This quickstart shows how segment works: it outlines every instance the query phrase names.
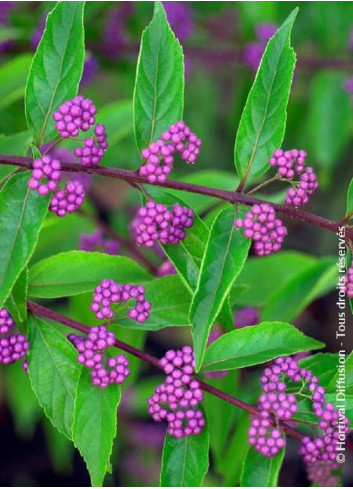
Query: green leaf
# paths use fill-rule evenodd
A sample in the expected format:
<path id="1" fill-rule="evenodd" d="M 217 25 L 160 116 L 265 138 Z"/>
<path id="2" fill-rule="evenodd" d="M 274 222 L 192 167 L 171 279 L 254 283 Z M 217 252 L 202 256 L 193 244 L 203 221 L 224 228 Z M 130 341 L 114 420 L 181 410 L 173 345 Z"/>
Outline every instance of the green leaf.
<path id="1" fill-rule="evenodd" d="M 27 54 L 19 55 L 13 59 L 2 64 L 0 68 L 0 111 L 12 103 L 24 96 L 24 89 L 32 59 L 31 55 Z"/>
<path id="2" fill-rule="evenodd" d="M 250 240 L 244 237 L 242 233 L 234 227 L 235 208 L 231 207 L 220 212 L 216 218 L 210 231 L 207 246 L 204 253 L 197 286 L 193 299 L 190 311 L 195 357 L 195 365 L 196 371 L 200 370 L 210 329 L 217 317 L 228 295 L 235 280 L 239 274 L 245 262 L 250 244 Z"/>
<path id="3" fill-rule="evenodd" d="M 39 195 L 34 191 L 28 189 L 29 172 L 24 172 L 10 178 L 0 192 L 0 233 L 1 237 L 0 258 L 0 306 L 4 303 L 22 271 L 28 262 L 34 250 L 38 237 L 39 232 L 47 212 L 48 198 Z"/>
<path id="4" fill-rule="evenodd" d="M 22 330 L 24 330 L 24 325 L 22 324 L 26 321 L 27 315 L 27 302 L 28 280 L 28 271 L 27 267 L 25 267 L 14 285 L 6 302 L 6 306 L 9 310 L 17 326 Z"/>
<path id="5" fill-rule="evenodd" d="M 342 395 L 337 397 L 336 392 L 334 393 L 325 394 L 325 403 L 332 403 L 336 408 L 342 415 L 342 408 L 345 408 L 344 416 L 348 418 L 350 427 L 353 427 L 353 395 L 347 394 L 344 399 Z M 293 420 L 312 423 L 313 424 L 317 424 L 318 420 L 312 409 L 312 402 L 307 399 L 303 399 L 298 402 L 298 412 L 293 416 Z"/>
<path id="6" fill-rule="evenodd" d="M 310 92 L 308 112 L 307 131 L 309 146 L 309 153 L 314 162 L 324 167 L 333 167 L 349 143 L 350 138 L 351 107 L 349 94 L 343 89 L 343 85 L 345 78 L 345 74 L 329 71 L 320 71 L 315 77 L 310 88 Z"/>
<path id="7" fill-rule="evenodd" d="M 204 361 L 202 367 L 202 371 L 214 371 L 241 368 L 266 362 L 277 357 L 291 355 L 300 352 L 323 348 L 324 344 L 303 334 L 296 328 L 289 324 L 281 322 L 264 322 L 258 325 L 246 327 L 224 334 L 209 346 L 206 351 Z"/>
<path id="8" fill-rule="evenodd" d="M 137 67 L 134 95 L 134 126 L 137 145 L 139 152 L 153 141 L 159 138 L 162 132 L 166 130 L 169 126 L 182 118 L 183 110 L 184 84 L 184 65 L 182 48 L 173 33 L 168 23 L 164 9 L 161 2 L 156 1 L 153 19 L 143 33 Z"/>
<path id="9" fill-rule="evenodd" d="M 27 123 L 35 141 L 38 146 L 53 139 L 57 136 L 52 115 L 53 111 L 57 109 L 60 104 L 76 95 L 83 70 L 84 58 L 84 32 L 83 21 L 84 1 L 71 1 L 69 2 L 58 2 L 52 12 L 48 14 L 45 30 L 33 60 L 27 82 L 25 100 L 25 106 Z"/>
<path id="10" fill-rule="evenodd" d="M 285 452 L 283 449 L 277 456 L 270 458 L 265 456 L 252 447 L 250 447 L 248 452 L 244 461 L 241 477 L 241 487 L 278 487 L 278 478 L 284 457 Z"/>
<path id="11" fill-rule="evenodd" d="M 13 364 L 6 366 L 5 385 L 5 394 L 7 403 L 10 408 L 16 430 L 20 435 L 31 438 L 37 426 L 37 423 L 42 416 L 42 410 L 34 393 L 31 386 L 29 377 L 25 373 L 20 362 L 16 362 Z"/>
<path id="12" fill-rule="evenodd" d="M 236 409 L 230 404 L 217 397 L 206 392 L 204 402 L 207 415 L 207 423 L 210 436 L 210 446 L 216 470 L 219 471 L 219 467 L 223 459 L 230 433 L 233 431 L 236 414 Z M 239 376 L 237 371 L 232 371 L 221 377 L 207 378 L 207 383 L 220 390 L 230 395 L 234 395 L 234 390 L 238 384 Z"/>
<path id="13" fill-rule="evenodd" d="M 78 249 L 80 236 L 82 234 L 91 234 L 96 228 L 92 222 L 80 214 L 76 213 L 69 214 L 65 216 L 65 219 L 58 219 L 57 216 L 50 213 L 47 217 L 40 232 L 37 244 L 31 263 L 33 263 L 61 252 L 65 252 Z"/>
<path id="14" fill-rule="evenodd" d="M 193 226 L 187 230 L 186 238 L 180 242 L 177 246 L 173 245 L 161 245 L 168 258 L 173 264 L 179 275 L 190 292 L 194 294 L 197 284 L 202 260 L 207 243 L 209 234 L 208 229 L 202 220 L 195 213 Z M 184 201 L 169 193 L 165 192 L 159 188 L 150 186 L 148 189 L 149 194 L 157 201 L 169 206 L 171 206 L 177 202 L 183 206 L 187 205 Z M 220 321 L 229 331 L 231 319 L 230 305 L 225 303 L 220 313 Z"/>
<path id="15" fill-rule="evenodd" d="M 277 320 L 286 321 L 290 321 L 294 319 L 316 298 L 335 288 L 338 279 L 337 274 L 337 266 L 336 261 L 330 258 L 320 260 L 320 262 L 304 270 L 293 276 L 291 280 L 285 283 L 285 285 L 276 291 L 267 302 L 262 313 L 261 319 L 265 321 Z"/>
<path id="16" fill-rule="evenodd" d="M 119 101 L 111 103 L 102 107 L 99 111 L 99 120 L 103 121 L 109 138 L 109 147 L 113 147 L 122 139 L 131 133 L 133 129 L 133 117 L 132 102 L 129 100 L 123 101 L 119 100 Z"/>
<path id="17" fill-rule="evenodd" d="M 114 318 L 114 325 L 137 329 L 142 329 L 148 331 L 155 331 L 172 326 L 189 326 L 188 313 L 191 301 L 191 294 L 178 276 L 168 276 L 145 283 L 146 295 L 146 299 L 151 302 L 150 318 L 142 324 L 138 323 L 127 318 L 127 305 L 119 308 Z"/>
<path id="18" fill-rule="evenodd" d="M 161 245 L 167 256 L 174 266 L 187 287 L 193 293 L 196 288 L 203 255 L 208 239 L 208 229 L 202 220 L 195 213 L 193 226 L 187 230 L 186 238 L 180 242 L 177 246 L 173 245 Z M 169 206 L 178 203 L 183 206 L 187 205 L 184 201 L 169 193 L 165 192 L 158 187 L 148 187 L 148 192 L 154 200 Z"/>
<path id="19" fill-rule="evenodd" d="M 62 334 L 38 317 L 28 315 L 28 334 L 30 347 L 29 360 L 29 374 L 32 386 L 37 398 L 45 413 L 55 427 L 69 438 L 72 439 L 72 428 L 74 416 L 74 402 L 78 383 L 82 367 L 77 361 L 77 352 L 73 346 Z"/>
<path id="20" fill-rule="evenodd" d="M 249 181 L 265 173 L 269 167 L 268 161 L 275 149 L 281 146 L 285 131 L 287 106 L 294 70 L 296 56 L 290 45 L 290 34 L 298 9 L 295 8 L 268 43 L 245 106 L 238 128 L 234 151 L 235 166 L 240 177 Z"/>
<path id="21" fill-rule="evenodd" d="M 250 425 L 250 417 L 248 413 L 244 413 L 237 423 L 235 431 L 230 441 L 226 444 L 225 449 L 226 452 L 220 461 L 221 465 L 219 468 L 220 472 L 225 476 L 225 480 L 224 485 L 228 487 L 234 487 L 239 486 L 240 479 L 243 462 L 248 450 L 248 432 Z"/>
<path id="22" fill-rule="evenodd" d="M 338 355 L 330 353 L 318 353 L 302 359 L 301 359 L 299 363 L 300 367 L 311 371 L 313 375 L 319 377 L 319 384 L 324 387 L 327 388 L 332 379 L 337 372 Z"/>
<path id="23" fill-rule="evenodd" d="M 352 216 L 353 214 L 353 178 L 352 178 L 348 189 L 347 196 L 346 212 L 345 217 Z"/>
<path id="24" fill-rule="evenodd" d="M 181 438 L 176 438 L 167 434 L 166 435 L 163 449 L 160 482 L 160 487 L 201 487 L 204 477 L 208 470 L 209 462 L 209 434 L 206 426 L 199 435 L 193 435 Z"/>
<path id="25" fill-rule="evenodd" d="M 51 298 L 66 297 L 92 291 L 104 278 L 114 279 L 119 282 L 126 282 L 139 283 L 147 281 L 151 278 L 149 274 L 137 264 L 127 257 L 102 254 L 97 252 L 71 251 L 65 253 L 61 253 L 43 260 L 35 264 L 29 271 L 29 297 Z"/>
<path id="26" fill-rule="evenodd" d="M 29 132 L 21 132 L 16 134 L 8 136 L 6 135 L 0 135 L 0 155 L 11 155 L 26 156 L 30 143 L 31 137 Z M 0 182 L 1 182 L 19 169 L 17 166 L 1 164 L 0 167 Z"/>
<path id="27" fill-rule="evenodd" d="M 236 287 L 240 284 L 248 287 L 239 297 L 235 296 L 233 299 L 234 303 L 240 306 L 245 306 L 249 305 L 262 307 L 276 291 L 282 288 L 285 283 L 295 275 L 304 270 L 317 263 L 317 259 L 311 256 L 296 252 L 288 251 L 282 251 L 282 252 L 263 257 L 249 257 L 244 266 L 236 282 Z M 271 273 L 267 272 L 271 269 Z"/>
<path id="28" fill-rule="evenodd" d="M 112 449 L 113 441 L 116 435 L 117 427 L 117 409 L 120 402 L 121 394 L 120 386 L 115 384 L 103 389 L 93 386 L 89 370 L 83 367 L 77 390 L 77 394 L 75 402 L 75 408 L 73 430 L 73 440 L 75 445 L 79 450 L 85 461 L 90 474 L 92 487 L 102 486 L 107 469 Z"/>

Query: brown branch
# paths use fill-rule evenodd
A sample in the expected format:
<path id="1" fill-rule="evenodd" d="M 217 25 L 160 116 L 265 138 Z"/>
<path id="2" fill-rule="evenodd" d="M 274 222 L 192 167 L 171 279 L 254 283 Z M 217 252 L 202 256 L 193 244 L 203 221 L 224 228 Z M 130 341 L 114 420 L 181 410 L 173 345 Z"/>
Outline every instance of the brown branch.
<path id="1" fill-rule="evenodd" d="M 39 317 L 46 318 L 65 325 L 77 331 L 87 334 L 91 328 L 77 321 L 62 315 L 36 303 L 28 302 L 27 307 L 28 311 Z M 200 386 L 202 390 L 231 404 L 245 411 L 254 416 L 260 416 L 260 412 L 255 407 L 228 394 L 204 382 L 199 380 Z M 115 338 L 115 346 L 124 351 L 157 368 L 162 369 L 159 363 L 159 359 L 147 353 L 129 345 Z M 303 438 L 303 434 L 280 421 L 281 428 L 289 435 L 299 440 Z"/>
<path id="2" fill-rule="evenodd" d="M 217 198 L 235 204 L 251 205 L 267 202 L 239 192 L 233 192 L 206 186 L 199 185 L 173 180 L 168 180 L 163 183 L 154 183 L 155 186 L 199 194 Z M 119 179 L 130 184 L 150 184 L 146 178 L 133 171 L 122 169 L 106 167 L 101 167 L 85 168 L 76 163 L 62 162 L 62 170 L 68 172 L 75 172 L 93 174 Z M 275 209 L 278 214 L 288 218 L 298 220 L 335 233 L 339 231 L 340 223 L 285 205 L 271 203 L 271 206 Z M 0 155 L 0 164 L 5 164 L 17 166 L 24 168 L 31 169 L 33 158 Z M 353 229 L 346 229 L 346 234 L 347 238 L 353 239 Z"/>

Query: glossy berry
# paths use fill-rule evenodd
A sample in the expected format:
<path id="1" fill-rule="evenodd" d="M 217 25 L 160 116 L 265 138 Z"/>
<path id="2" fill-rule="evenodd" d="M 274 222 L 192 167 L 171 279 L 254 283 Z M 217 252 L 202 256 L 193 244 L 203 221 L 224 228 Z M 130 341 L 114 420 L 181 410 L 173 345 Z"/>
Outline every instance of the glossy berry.
<path id="1" fill-rule="evenodd" d="M 29 346 L 25 335 L 21 334 L 11 335 L 5 338 L 0 336 L 0 363 L 7 365 L 13 363 L 26 356 Z"/>
<path id="2" fill-rule="evenodd" d="M 346 296 L 349 298 L 353 298 L 353 260 L 351 264 L 351 265 L 347 271 L 347 273 L 345 277 L 345 288 Z"/>
<path id="3" fill-rule="evenodd" d="M 295 207 L 299 207 L 308 204 L 309 198 L 319 187 L 318 181 L 313 169 L 311 167 L 307 167 L 300 176 L 298 188 L 290 188 L 287 192 L 285 203 L 291 205 Z"/>
<path id="4" fill-rule="evenodd" d="M 157 203 L 153 201 L 149 201 L 145 206 L 139 209 L 137 218 L 138 222 L 135 229 L 137 235 L 136 240 L 138 245 L 143 245 L 147 247 L 154 247 L 157 241 L 163 244 L 177 244 L 186 237 L 186 229 L 192 226 L 194 214 L 193 210 L 186 207 L 183 207 L 176 203 L 170 211 L 166 205 Z"/>
<path id="5" fill-rule="evenodd" d="M 79 244 L 79 249 L 89 252 L 94 251 L 101 251 L 106 253 L 110 255 L 118 255 L 120 251 L 120 245 L 118 241 L 114 240 L 108 240 L 104 238 L 102 230 L 98 229 L 91 234 L 84 234 L 80 235 Z"/>
<path id="6" fill-rule="evenodd" d="M 69 340 L 79 352 L 78 357 L 78 362 L 82 364 L 90 370 L 93 385 L 99 387 L 104 388 L 112 384 L 123 384 L 130 373 L 128 359 L 122 354 L 115 357 L 108 357 L 104 362 L 105 353 L 108 348 L 114 346 L 115 342 L 115 337 L 113 333 L 107 330 L 106 326 L 95 326 L 90 329 L 86 340 L 84 337 L 73 334 L 68 335 Z"/>
<path id="7" fill-rule="evenodd" d="M 61 137 L 65 139 L 78 136 L 80 130 L 84 132 L 88 131 L 95 123 L 96 108 L 91 100 L 79 95 L 70 100 L 63 103 L 58 110 L 53 113 L 53 118 L 55 122 L 55 126 Z"/>
<path id="8" fill-rule="evenodd" d="M 254 418 L 251 423 L 251 426 L 248 432 L 249 436 L 249 444 L 255 447 L 261 453 L 268 457 L 272 457 L 278 454 L 281 449 L 285 446 L 285 440 L 280 430 L 272 426 L 270 415 L 267 411 L 263 410 L 259 417 Z"/>
<path id="9" fill-rule="evenodd" d="M 6 365 L 11 364 L 26 356 L 29 346 L 25 335 L 21 334 L 10 334 L 15 327 L 15 323 L 7 308 L 0 308 L 0 363 Z"/>
<path id="10" fill-rule="evenodd" d="M 162 134 L 160 139 L 153 143 L 151 143 L 149 147 L 142 150 L 141 155 L 145 162 L 139 169 L 140 175 L 146 177 L 150 183 L 162 183 L 166 181 L 168 174 L 172 171 L 174 160 L 174 153 L 178 152 L 183 160 L 190 164 L 195 163 L 199 153 L 199 149 L 202 143 L 200 139 L 187 127 L 183 121 L 179 121 L 171 126 Z"/>
<path id="11" fill-rule="evenodd" d="M 33 161 L 31 176 L 28 184 L 29 188 L 37 191 L 39 195 L 45 195 L 56 190 L 58 186 L 58 183 L 61 177 L 61 166 L 60 161 L 56 159 L 52 159 L 47 155 Z"/>
<path id="12" fill-rule="evenodd" d="M 244 236 L 253 240 L 255 244 L 254 248 L 257 255 L 262 256 L 277 252 L 281 249 L 284 239 L 287 234 L 287 230 L 280 219 L 277 219 L 273 207 L 266 203 L 264 204 L 257 204 L 252 207 L 250 212 L 247 212 L 244 219 L 237 219 L 235 222 L 235 226 L 239 229 L 245 227 Z"/>
<path id="13" fill-rule="evenodd" d="M 157 387 L 153 395 L 148 401 L 148 412 L 155 421 L 167 420 L 168 424 L 168 433 L 178 438 L 186 436 L 199 434 L 205 424 L 203 412 L 197 408 L 199 404 L 203 399 L 203 394 L 198 381 L 192 378 L 194 371 L 194 355 L 191 347 L 186 346 L 179 350 L 169 350 L 159 362 L 166 375 L 166 379 L 165 383 Z"/>
<path id="14" fill-rule="evenodd" d="M 58 190 L 51 199 L 50 202 L 49 210 L 54 213 L 59 217 L 64 217 L 67 213 L 72 213 L 79 209 L 84 202 L 85 198 L 85 191 L 83 186 L 78 180 L 67 181 L 64 190 Z"/>
<path id="15" fill-rule="evenodd" d="M 111 305 L 117 303 L 130 301 L 130 299 L 135 300 L 135 306 L 130 309 L 128 313 L 129 318 L 138 322 L 141 323 L 145 322 L 149 317 L 151 305 L 145 298 L 145 288 L 142 286 L 135 286 L 127 283 L 122 285 L 117 284 L 114 280 L 104 279 L 95 289 L 93 297 L 93 301 L 90 307 L 97 319 L 112 319 L 114 314 Z"/>
<path id="16" fill-rule="evenodd" d="M 15 328 L 15 324 L 13 319 L 9 312 L 6 308 L 0 308 L 0 335 L 5 335 L 9 333 L 11 329 Z"/>
<path id="17" fill-rule="evenodd" d="M 265 369 L 261 378 L 263 392 L 259 400 L 260 418 L 266 418 L 270 420 L 268 414 L 272 414 L 275 419 L 279 418 L 288 421 L 296 411 L 297 402 L 293 394 L 285 395 L 286 385 L 285 380 L 300 384 L 300 391 L 298 396 L 303 392 L 306 397 L 311 399 L 313 412 L 318 419 L 317 425 L 320 430 L 316 437 L 306 436 L 302 439 L 299 452 L 307 466 L 309 480 L 318 485 L 330 485 L 336 481 L 335 476 L 330 473 L 337 468 L 336 459 L 336 444 L 343 432 L 347 434 L 349 429 L 348 418 L 341 419 L 339 413 L 335 408 L 333 404 L 325 402 L 325 389 L 318 385 L 318 379 L 308 370 L 299 367 L 298 362 L 293 358 L 276 358 L 273 364 Z M 260 451 L 269 457 L 277 453 L 273 451 L 274 441 L 270 441 L 272 448 L 268 450 L 268 442 L 273 436 L 274 429 L 271 425 L 263 427 L 261 419 L 255 418 L 252 422 L 256 424 L 249 431 L 249 441 Z M 267 432 L 268 438 L 264 440 L 261 438 L 265 432 L 264 428 L 271 430 Z"/>
<path id="18" fill-rule="evenodd" d="M 293 149 L 285 151 L 281 149 L 276 149 L 273 154 L 269 161 L 270 165 L 274 167 L 277 167 L 277 171 L 280 176 L 291 180 L 296 174 L 300 175 L 304 170 L 307 154 L 304 150 Z"/>

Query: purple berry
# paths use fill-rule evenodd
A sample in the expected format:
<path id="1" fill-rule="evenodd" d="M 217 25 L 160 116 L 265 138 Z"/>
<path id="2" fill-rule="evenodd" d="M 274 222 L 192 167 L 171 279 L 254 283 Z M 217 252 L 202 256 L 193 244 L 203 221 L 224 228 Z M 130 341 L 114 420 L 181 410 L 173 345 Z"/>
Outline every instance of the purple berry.
<path id="1" fill-rule="evenodd" d="M 94 130 L 94 138 L 88 138 L 83 140 L 84 147 L 79 147 L 75 148 L 75 156 L 80 159 L 80 164 L 84 167 L 89 168 L 97 166 L 100 162 L 104 155 L 107 148 L 108 148 L 107 135 L 105 131 L 105 126 L 102 124 L 97 124 Z"/>
<path id="2" fill-rule="evenodd" d="M 190 130 L 183 121 L 179 121 L 171 126 L 163 133 L 158 141 L 151 143 L 149 147 L 142 150 L 141 155 L 145 162 L 139 169 L 140 175 L 146 177 L 150 183 L 162 183 L 166 181 L 168 174 L 172 171 L 174 160 L 174 153 L 179 152 L 181 158 L 189 164 L 195 163 L 199 153 L 199 149 L 202 143 L 200 139 L 194 134 Z"/>
<path id="3" fill-rule="evenodd" d="M 73 180 L 66 183 L 64 190 L 58 190 L 51 199 L 50 202 L 49 210 L 54 213 L 59 217 L 64 217 L 66 214 L 75 212 L 84 203 L 85 197 L 85 191 L 83 185 L 77 180 Z"/>
<path id="4" fill-rule="evenodd" d="M 78 95 L 71 100 L 64 102 L 53 114 L 53 118 L 56 124 L 55 126 L 60 135 L 63 139 L 77 137 L 80 130 L 86 132 L 89 128 L 95 124 L 95 120 L 96 108 L 91 100 L 87 99 L 80 95 Z"/>
<path id="5" fill-rule="evenodd" d="M 244 236 L 253 240 L 255 244 L 254 248 L 257 255 L 262 256 L 268 255 L 276 252 L 281 249 L 284 239 L 287 234 L 287 230 L 280 219 L 276 219 L 275 211 L 270 204 L 264 203 L 266 204 L 255 204 L 252 208 L 250 212 L 247 212 L 244 219 L 237 219 L 234 224 L 238 228 L 245 228 Z"/>
<path id="6" fill-rule="evenodd" d="M 31 177 L 28 184 L 29 188 L 37 191 L 39 195 L 45 195 L 56 190 L 58 186 L 58 183 L 61 177 L 61 166 L 60 161 L 56 159 L 52 159 L 47 155 L 33 161 Z"/>
<path id="7" fill-rule="evenodd" d="M 171 212 L 166 205 L 157 203 L 153 201 L 148 201 L 145 206 L 140 208 L 138 212 L 138 222 L 136 226 L 136 240 L 138 245 L 143 245 L 150 248 L 155 246 L 158 240 L 163 244 L 177 244 L 186 237 L 185 229 L 192 226 L 194 214 L 192 209 L 175 204 Z"/>
<path id="8" fill-rule="evenodd" d="M 9 333 L 11 329 L 15 328 L 15 324 L 13 319 L 9 312 L 6 308 L 0 308 L 0 335 L 5 335 Z"/>
<path id="9" fill-rule="evenodd" d="M 115 303 L 126 302 L 131 299 L 135 300 L 135 306 L 130 309 L 128 313 L 129 318 L 138 322 L 141 323 L 145 322 L 149 317 L 151 305 L 145 298 L 145 290 L 143 286 L 135 286 L 128 283 L 121 285 L 117 284 L 114 280 L 104 279 L 95 289 L 93 297 L 93 301 L 90 307 L 95 314 L 96 318 L 100 320 L 107 319 L 112 319 L 114 314 L 111 305 Z"/>
<path id="10" fill-rule="evenodd" d="M 107 330 L 106 326 L 95 326 L 90 329 L 86 339 L 82 336 L 78 336 L 74 334 L 68 334 L 68 340 L 78 349 L 78 362 L 82 364 L 91 371 L 92 384 L 97 387 L 104 388 L 112 384 L 123 384 L 130 373 L 128 360 L 123 354 L 116 357 L 108 357 L 106 361 L 106 368 L 104 365 L 104 358 L 106 350 L 110 347 L 114 346 L 115 342 L 115 337 L 113 333 Z"/>
<path id="11" fill-rule="evenodd" d="M 351 299 L 352 297 L 353 299 L 353 261 L 352 261 L 350 266 L 345 277 L 345 288 L 346 296 Z"/>
<path id="12" fill-rule="evenodd" d="M 157 387 L 153 395 L 148 400 L 148 412 L 155 421 L 167 420 L 168 424 L 168 433 L 173 436 L 178 438 L 200 433 L 205 423 L 203 412 L 197 408 L 199 404 L 203 399 L 203 394 L 198 381 L 192 378 L 194 371 L 194 354 L 191 347 L 186 346 L 179 350 L 169 350 L 160 361 L 160 365 L 166 374 L 166 379 L 165 383 Z"/>

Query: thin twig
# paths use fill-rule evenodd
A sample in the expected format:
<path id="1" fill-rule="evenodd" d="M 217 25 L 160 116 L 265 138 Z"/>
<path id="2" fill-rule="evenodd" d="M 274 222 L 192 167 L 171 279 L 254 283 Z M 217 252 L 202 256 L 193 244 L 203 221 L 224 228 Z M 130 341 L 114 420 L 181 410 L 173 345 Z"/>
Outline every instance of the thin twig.
<path id="1" fill-rule="evenodd" d="M 65 325 L 75 330 L 88 334 L 90 328 L 87 326 L 75 320 L 69 318 L 38 304 L 32 302 L 28 302 L 27 307 L 28 311 L 39 317 L 46 318 Z M 228 394 L 204 382 L 199 380 L 200 386 L 202 390 L 231 404 L 245 411 L 254 416 L 260 416 L 260 412 L 255 407 Z M 147 353 L 129 345 L 115 338 L 115 346 L 120 349 L 157 368 L 162 369 L 159 363 L 159 359 Z M 281 422 L 280 427 L 289 435 L 297 439 L 302 439 L 304 435 L 286 424 Z"/>
<path id="2" fill-rule="evenodd" d="M 255 204 L 260 204 L 267 203 L 266 201 L 249 196 L 240 192 L 233 192 L 211 187 L 199 185 L 173 180 L 168 180 L 162 183 L 153 183 L 155 186 L 199 194 L 217 198 L 235 204 L 241 204 L 251 206 Z M 62 171 L 94 174 L 118 179 L 129 183 L 150 184 L 146 178 L 133 171 L 122 169 L 106 167 L 102 167 L 84 168 L 77 163 L 62 162 Z M 285 205 L 270 203 L 278 214 L 288 218 L 298 220 L 335 233 L 339 232 L 340 223 Z M 31 169 L 33 159 L 26 157 L 20 157 L 0 155 L 0 164 L 5 164 L 19 166 L 24 168 Z M 346 229 L 346 237 L 353 239 L 353 229 Z"/>

